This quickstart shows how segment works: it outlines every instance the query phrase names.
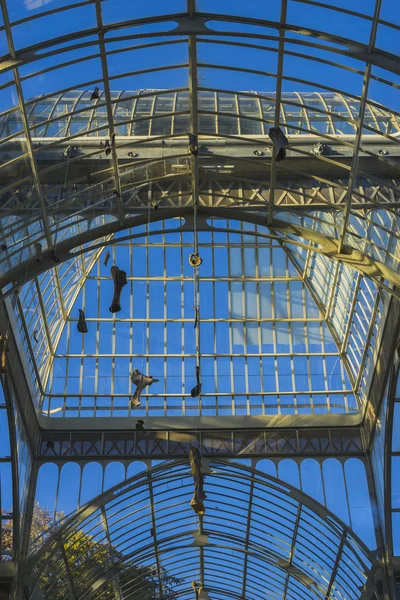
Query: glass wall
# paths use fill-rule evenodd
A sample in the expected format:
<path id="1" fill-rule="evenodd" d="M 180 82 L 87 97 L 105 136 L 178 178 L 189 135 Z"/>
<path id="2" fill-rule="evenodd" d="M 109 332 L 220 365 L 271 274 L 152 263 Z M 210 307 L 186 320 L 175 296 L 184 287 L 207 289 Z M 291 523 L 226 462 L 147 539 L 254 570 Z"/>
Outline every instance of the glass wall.
<path id="1" fill-rule="evenodd" d="M 392 518 L 393 552 L 394 556 L 400 556 L 400 377 L 398 373 L 393 410 L 393 425 L 392 436 L 391 459 L 391 496 Z"/>
<path id="2" fill-rule="evenodd" d="M 122 242 L 112 248 L 112 258 L 106 267 L 103 253 L 86 277 L 55 350 L 54 360 L 42 408 L 43 414 L 56 417 L 131 416 L 219 416 L 348 413 L 358 411 L 358 406 L 338 349 L 320 311 L 285 252 L 277 242 L 255 236 L 256 227 L 231 220 L 229 227 L 238 233 L 198 232 L 199 250 L 203 263 L 199 269 L 198 296 L 193 269 L 187 260 L 193 249 L 193 234 L 188 232 L 164 233 Z M 160 380 L 142 393 L 143 405 L 130 414 L 128 405 L 133 389 L 129 375 L 136 368 Z M 114 263 L 127 272 L 128 284 L 122 291 L 121 311 L 113 315 L 109 310 L 114 288 L 109 267 Z M 200 362 L 202 393 L 201 398 L 192 398 L 190 393 L 195 384 L 195 365 Z M 82 334 L 77 331 L 78 308 L 85 309 L 88 333 Z M 180 219 L 164 223 L 164 229 L 179 227 Z M 270 234 L 267 228 L 258 226 L 257 231 L 261 236 Z M 218 227 L 227 227 L 227 222 L 218 220 Z M 131 234 L 144 232 L 144 228 L 136 228 Z M 159 222 L 149 229 L 160 230 Z"/>
<path id="3" fill-rule="evenodd" d="M 380 410 L 379 417 L 377 421 L 372 449 L 371 458 L 375 484 L 375 488 L 377 497 L 379 516 L 380 523 L 384 538 L 386 537 L 385 510 L 385 471 L 386 467 L 385 460 L 386 426 L 388 403 L 388 395 L 390 380 L 386 387 Z"/>
<path id="4" fill-rule="evenodd" d="M 10 442 L 8 418 L 6 402 L 2 385 L 0 383 L 0 487 L 0 517 L 1 521 L 0 542 L 0 561 L 11 561 L 13 558 L 13 520 L 14 516 L 13 495 L 13 483 Z"/>

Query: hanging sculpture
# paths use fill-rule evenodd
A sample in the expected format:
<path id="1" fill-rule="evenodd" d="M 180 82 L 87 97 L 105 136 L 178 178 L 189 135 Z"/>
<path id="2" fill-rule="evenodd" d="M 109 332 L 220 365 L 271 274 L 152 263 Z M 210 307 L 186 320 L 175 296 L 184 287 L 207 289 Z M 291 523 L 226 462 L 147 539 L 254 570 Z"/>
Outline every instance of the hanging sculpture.
<path id="1" fill-rule="evenodd" d="M 96 86 L 94 89 L 94 90 L 91 95 L 90 100 L 91 101 L 99 99 L 99 87 Z"/>
<path id="2" fill-rule="evenodd" d="M 144 423 L 144 421 L 140 419 L 136 421 L 135 428 L 136 430 L 141 432 L 145 432 Z"/>
<path id="3" fill-rule="evenodd" d="M 106 156 L 108 156 L 112 151 L 111 144 L 109 139 L 106 139 L 105 142 L 101 141 L 100 144 L 100 148 L 105 151 Z"/>
<path id="4" fill-rule="evenodd" d="M 112 303 L 109 309 L 111 313 L 116 313 L 121 310 L 120 299 L 122 289 L 127 283 L 126 271 L 120 270 L 115 264 L 111 269 L 111 275 L 113 279 L 114 283 L 114 294 L 113 298 Z"/>
<path id="5" fill-rule="evenodd" d="M 189 150 L 192 155 L 197 156 L 198 154 L 198 143 L 197 136 L 189 132 L 188 134 L 189 142 Z"/>
<path id="6" fill-rule="evenodd" d="M 269 128 L 269 136 L 274 145 L 275 153 L 276 151 L 275 158 L 276 162 L 282 161 L 286 156 L 286 147 L 289 143 L 287 138 L 283 132 L 279 127 L 275 128 Z"/>
<path id="7" fill-rule="evenodd" d="M 194 581 L 192 583 L 192 587 L 195 593 L 195 600 L 210 600 L 208 592 L 204 589 L 204 584 Z"/>
<path id="8" fill-rule="evenodd" d="M 104 266 L 107 266 L 110 258 L 111 256 L 109 251 L 107 249 L 103 263 Z"/>
<path id="9" fill-rule="evenodd" d="M 202 264 L 202 260 L 199 254 L 200 253 L 191 253 L 189 256 L 189 264 L 193 267 L 198 267 Z"/>
<path id="10" fill-rule="evenodd" d="M 61 262 L 61 261 L 57 254 L 56 253 L 55 249 L 50 249 L 50 256 L 54 263 L 57 264 Z"/>
<path id="11" fill-rule="evenodd" d="M 42 262 L 42 245 L 40 242 L 36 242 L 34 245 L 35 256 L 35 260 L 38 264 Z"/>
<path id="12" fill-rule="evenodd" d="M 204 476 L 201 471 L 202 464 L 200 451 L 196 448 L 192 446 L 189 450 L 189 458 L 194 484 L 194 494 L 190 504 L 196 514 L 205 514 L 204 500 L 207 498 L 204 492 Z"/>
<path id="13" fill-rule="evenodd" d="M 134 394 L 130 401 L 130 408 L 134 408 L 141 405 L 140 396 L 145 387 L 149 386 L 156 382 L 159 382 L 159 380 L 154 378 L 150 375 L 150 376 L 143 375 L 137 368 L 131 374 L 130 378 L 133 384 L 137 386 Z"/>
<path id="14" fill-rule="evenodd" d="M 79 313 L 79 320 L 78 318 L 77 328 L 79 332 L 84 334 L 88 332 L 88 330 L 85 318 L 85 314 L 83 310 L 82 309 L 78 309 Z"/>
<path id="15" fill-rule="evenodd" d="M 6 335 L 0 335 L 0 374 L 5 374 L 7 371 L 7 367 L 6 354 L 9 350 L 8 345 L 8 336 Z"/>
<path id="16" fill-rule="evenodd" d="M 201 393 L 202 389 L 202 385 L 200 381 L 200 367 L 198 366 L 196 366 L 196 376 L 197 384 L 191 391 L 191 397 L 198 397 Z"/>

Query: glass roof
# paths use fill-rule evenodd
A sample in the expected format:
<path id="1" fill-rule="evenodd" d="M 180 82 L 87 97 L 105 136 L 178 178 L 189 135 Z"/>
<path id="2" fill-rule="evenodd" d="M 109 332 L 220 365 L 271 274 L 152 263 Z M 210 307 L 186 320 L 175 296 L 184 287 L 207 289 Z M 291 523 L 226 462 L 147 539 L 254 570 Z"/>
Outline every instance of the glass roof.
<path id="1" fill-rule="evenodd" d="M 396 300 L 400 301 L 400 45 L 400 12 L 397 0 L 168 0 L 0 0 L 0 255 L 1 333 L 8 335 L 7 374 L 0 415 L 10 427 L 3 454 L 5 484 L 1 519 L 13 521 L 14 551 L 2 541 L 1 553 L 26 563 L 28 576 L 18 566 L 16 587 L 29 598 L 158 598 L 210 600 L 354 600 L 372 595 L 378 600 L 392 570 L 391 551 L 400 548 L 384 509 L 390 507 L 395 525 L 400 509 L 393 496 L 399 486 L 393 473 L 392 490 L 381 477 L 397 457 L 390 419 L 398 413 L 389 369 L 396 350 Z M 203 452 L 207 512 L 198 518 L 189 506 L 194 487 L 186 456 L 192 443 Z M 37 539 L 29 519 L 36 506 L 47 518 Z M 196 595 L 192 582 L 201 582 L 203 592 Z"/>
<path id="2" fill-rule="evenodd" d="M 111 92 L 111 103 L 116 135 L 140 137 L 185 134 L 190 128 L 190 91 L 138 90 L 134 92 Z M 26 103 L 28 121 L 33 139 L 78 136 L 108 136 L 108 130 L 105 93 L 100 90 L 97 99 L 91 100 L 92 91 L 70 91 L 60 95 L 44 95 Z M 268 121 L 274 118 L 276 94 L 267 92 L 235 93 L 198 89 L 199 129 L 205 134 L 215 135 L 219 134 L 264 136 L 268 134 Z M 359 112 L 360 102 L 354 98 L 331 92 L 305 92 L 299 93 L 283 92 L 281 96 L 281 109 L 285 124 L 283 130 L 287 136 L 310 133 L 336 135 L 355 134 L 357 130 L 356 118 Z M 363 132 L 367 134 L 375 130 L 393 135 L 400 132 L 400 116 L 375 105 L 367 105 Z M 23 124 L 20 113 L 15 106 L 0 117 L 0 136 L 11 139 L 23 134 Z M 177 118 L 173 112 L 183 112 Z"/>
<path id="3" fill-rule="evenodd" d="M 109 265 L 105 266 L 102 255 L 88 273 L 73 306 L 69 311 L 59 341 L 54 345 L 52 368 L 46 381 L 47 363 L 42 364 L 42 385 L 45 391 L 42 409 L 49 416 L 123 416 L 128 414 L 128 396 L 133 389 L 127 376 L 135 367 L 161 380 L 144 394 L 146 405 L 133 411 L 137 416 L 190 416 L 257 415 L 353 412 L 358 408 L 350 381 L 329 327 L 295 266 L 278 243 L 254 236 L 256 228 L 232 221 L 228 227 L 237 233 L 198 233 L 198 248 L 203 260 L 198 281 L 199 289 L 196 301 L 193 271 L 187 260 L 193 247 L 193 233 L 162 233 L 149 237 L 143 236 L 114 245 L 112 262 L 127 271 L 129 288 L 123 291 L 121 312 L 113 316 L 109 310 L 112 293 Z M 189 396 L 195 381 L 195 366 L 201 364 L 203 390 L 201 399 Z M 76 330 L 78 310 L 83 307 L 89 331 L 84 337 Z M 345 284 L 349 289 L 345 299 L 334 300 L 333 312 L 341 302 L 351 302 L 354 294 L 361 293 L 348 278 Z M 39 344 L 35 348 L 36 357 L 42 357 L 47 335 L 43 326 Z M 370 299 L 376 294 L 376 286 L 363 289 L 367 313 Z M 32 322 L 37 324 L 35 304 L 39 310 L 37 298 L 32 296 L 31 306 Z M 360 333 L 360 358 L 364 351 L 368 328 Z M 167 231 L 180 226 L 178 222 L 156 224 Z M 197 301 L 199 308 L 197 330 L 193 306 Z M 341 340 L 347 327 L 345 322 L 336 337 Z M 268 234 L 267 227 L 257 227 L 258 234 Z M 357 330 L 357 313 L 350 316 Z M 216 225 L 221 228 L 229 224 L 217 220 Z M 197 347 L 196 330 L 200 333 Z M 52 298 L 48 292 L 43 299 Z"/>
<path id="4" fill-rule="evenodd" d="M 300 600 L 358 598 L 367 587 L 368 574 L 375 563 L 375 557 L 344 523 L 320 504 L 285 482 L 245 466 L 214 459 L 205 468 L 206 511 L 203 516 L 196 515 L 189 504 L 193 491 L 193 481 L 187 463 L 174 463 L 147 470 L 116 486 L 79 510 L 53 533 L 30 562 L 27 598 L 33 598 L 39 589 L 44 599 L 69 599 L 78 594 L 86 598 L 134 598 L 145 593 L 146 580 L 142 573 L 152 572 L 159 596 L 187 599 L 194 598 L 192 583 L 201 581 L 206 598 L 220 600 L 244 598 L 258 600 L 260 596 L 278 600 Z"/>
<path id="5" fill-rule="evenodd" d="M 143 395 L 145 401 L 135 414 L 150 416 L 218 416 L 353 413 L 363 406 L 386 297 L 399 294 L 398 176 L 400 132 L 399 69 L 396 57 L 400 25 L 390 0 L 354 2 L 351 9 L 342 1 L 281 0 L 269 4 L 199 0 L 135 3 L 134 10 L 124 2 L 9 0 L 2 4 L 0 27 L 0 288 L 12 301 L 32 379 L 32 393 L 39 411 L 48 416 L 125 416 L 132 388 L 128 376 L 134 367 L 161 380 Z M 127 272 L 121 313 L 112 315 L 108 310 L 112 288 L 110 268 L 114 263 Z M 279 126 L 289 142 L 285 161 L 278 160 L 268 132 Z M 194 399 L 189 395 L 201 357 L 203 395 Z M 85 309 L 89 333 L 77 334 L 78 309 Z M 199 269 L 188 268 L 188 254 L 198 250 L 204 262 Z M 194 136 L 198 150 L 189 150 L 188 132 Z M 108 251 L 113 255 L 108 266 L 102 264 Z"/>

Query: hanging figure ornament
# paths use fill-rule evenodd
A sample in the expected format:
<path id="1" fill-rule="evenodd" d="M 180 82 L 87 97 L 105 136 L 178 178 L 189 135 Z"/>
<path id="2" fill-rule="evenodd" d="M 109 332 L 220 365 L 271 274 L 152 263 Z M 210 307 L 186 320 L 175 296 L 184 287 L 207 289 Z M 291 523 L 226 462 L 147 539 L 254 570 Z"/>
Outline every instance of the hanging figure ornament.
<path id="1" fill-rule="evenodd" d="M 77 328 L 79 332 L 84 334 L 88 332 L 88 330 L 85 318 L 85 314 L 83 310 L 82 309 L 78 309 L 79 313 L 79 320 L 78 318 Z"/>
<path id="2" fill-rule="evenodd" d="M 130 408 L 135 408 L 141 405 L 140 396 L 145 387 L 149 386 L 156 382 L 159 382 L 159 380 L 154 378 L 150 375 L 150 376 L 143 375 L 137 368 L 131 373 L 130 377 L 133 384 L 137 386 L 134 394 L 130 401 Z"/>
<path id="3" fill-rule="evenodd" d="M 136 421 L 135 428 L 136 430 L 141 432 L 145 432 L 144 423 L 144 421 L 140 419 Z"/>
<path id="4" fill-rule="evenodd" d="M 195 593 L 195 600 L 199 600 L 200 596 L 201 591 L 202 593 L 203 588 L 202 584 L 198 582 L 193 581 L 192 583 L 192 587 Z"/>
<path id="5" fill-rule="evenodd" d="M 57 264 L 61 262 L 61 261 L 57 254 L 56 253 L 55 249 L 50 249 L 50 256 L 54 263 Z"/>
<path id="6" fill-rule="evenodd" d="M 35 259 L 38 264 L 42 262 L 42 245 L 40 242 L 36 242 L 34 245 Z"/>
<path id="7" fill-rule="evenodd" d="M 109 251 L 107 250 L 103 263 L 104 266 L 107 266 L 110 258 L 111 256 Z"/>
<path id="8" fill-rule="evenodd" d="M 91 95 L 90 100 L 91 101 L 99 99 L 99 87 L 96 86 L 94 89 L 94 90 Z"/>
<path id="9" fill-rule="evenodd" d="M 276 162 L 282 161 L 286 156 L 286 148 L 289 143 L 287 138 L 281 129 L 278 127 L 276 128 L 274 127 L 269 129 L 269 136 L 274 145 L 275 153 L 275 158 Z"/>
<path id="10" fill-rule="evenodd" d="M 189 145 L 189 150 L 192 155 L 197 156 L 198 154 L 198 143 L 197 136 L 189 132 L 188 131 Z"/>
<path id="11" fill-rule="evenodd" d="M 7 365 L 6 354 L 9 350 L 8 345 L 8 336 L 6 335 L 0 335 L 0 374 L 4 374 L 7 373 Z"/>
<path id="12" fill-rule="evenodd" d="M 109 309 L 111 313 L 116 313 L 121 310 L 120 299 L 122 289 L 127 283 L 127 279 L 126 272 L 120 269 L 115 265 L 111 267 L 111 275 L 113 279 L 114 283 L 114 293 L 112 303 Z"/>
<path id="13" fill-rule="evenodd" d="M 200 380 L 200 367 L 198 366 L 196 366 L 196 376 L 197 384 L 191 391 L 191 397 L 198 397 L 201 393 L 202 390 L 202 386 Z"/>
<path id="14" fill-rule="evenodd" d="M 203 262 L 199 254 L 200 253 L 191 253 L 189 257 L 189 264 L 193 267 L 199 267 L 202 263 Z"/>
<path id="15" fill-rule="evenodd" d="M 201 471 L 202 465 L 200 451 L 192 445 L 189 450 L 189 458 L 194 484 L 194 494 L 190 504 L 196 514 L 205 514 L 204 500 L 207 498 L 204 492 L 204 476 Z"/>

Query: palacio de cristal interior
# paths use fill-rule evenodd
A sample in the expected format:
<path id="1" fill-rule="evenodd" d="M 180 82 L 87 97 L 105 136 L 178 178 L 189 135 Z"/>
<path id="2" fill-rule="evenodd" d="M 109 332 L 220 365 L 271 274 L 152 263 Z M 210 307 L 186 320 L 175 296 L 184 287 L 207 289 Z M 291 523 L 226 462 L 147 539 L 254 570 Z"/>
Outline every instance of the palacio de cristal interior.
<path id="1" fill-rule="evenodd" d="M 0 600 L 400 600 L 400 0 L 0 0 Z"/>

